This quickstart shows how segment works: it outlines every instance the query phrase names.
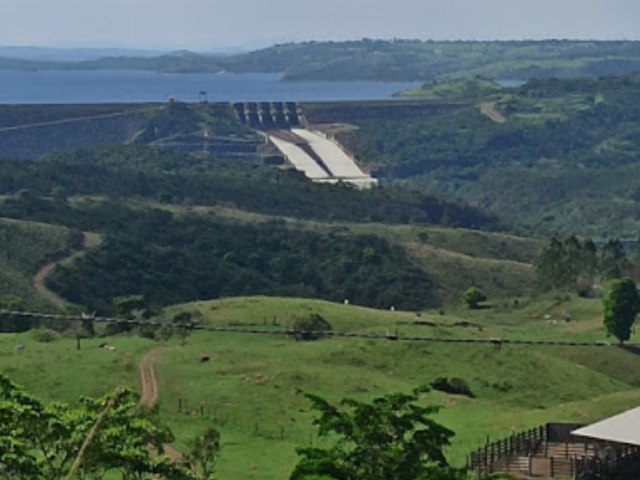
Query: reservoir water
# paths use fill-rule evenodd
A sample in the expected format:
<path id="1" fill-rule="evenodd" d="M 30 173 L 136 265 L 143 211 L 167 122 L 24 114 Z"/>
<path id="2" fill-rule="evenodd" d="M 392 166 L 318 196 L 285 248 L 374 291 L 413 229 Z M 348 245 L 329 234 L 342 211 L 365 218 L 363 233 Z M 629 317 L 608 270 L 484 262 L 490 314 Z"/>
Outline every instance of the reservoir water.
<path id="1" fill-rule="evenodd" d="M 418 86 L 418 83 L 400 82 L 344 81 L 284 81 L 281 74 L 172 74 L 135 70 L 50 70 L 28 71 L 0 70 L 0 104 L 25 104 L 104 103 L 135 102 L 162 102 L 172 98 L 182 101 L 198 101 L 204 91 L 208 100 L 214 102 L 257 101 L 322 101 L 377 100 L 389 99 L 394 92 Z"/>

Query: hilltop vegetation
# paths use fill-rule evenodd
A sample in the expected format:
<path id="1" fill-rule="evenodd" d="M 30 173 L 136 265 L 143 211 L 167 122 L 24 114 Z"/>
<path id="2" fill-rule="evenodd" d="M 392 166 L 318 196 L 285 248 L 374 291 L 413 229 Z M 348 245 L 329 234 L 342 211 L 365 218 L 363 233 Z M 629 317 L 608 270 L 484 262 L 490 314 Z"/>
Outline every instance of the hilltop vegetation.
<path id="1" fill-rule="evenodd" d="M 230 72 L 283 73 L 288 80 L 347 80 L 414 81 L 432 82 L 446 78 L 480 75 L 495 79 L 561 78 L 598 77 L 603 75 L 624 74 L 640 70 L 640 43 L 631 41 L 581 41 L 559 40 L 486 42 L 478 41 L 458 41 L 452 42 L 408 40 L 380 40 L 364 39 L 358 41 L 290 43 L 278 45 L 244 54 L 225 56 L 214 56 L 181 51 L 154 57 L 115 57 L 77 62 L 53 62 L 0 59 L 0 66 L 4 68 L 53 69 L 138 69 L 177 73 L 188 72 Z"/>
<path id="2" fill-rule="evenodd" d="M 501 92 L 502 88 L 495 82 L 478 76 L 471 78 L 462 78 L 444 82 L 431 84 L 427 83 L 418 88 L 406 90 L 396 94 L 397 97 L 410 98 L 442 99 L 459 100 L 477 99 Z"/>

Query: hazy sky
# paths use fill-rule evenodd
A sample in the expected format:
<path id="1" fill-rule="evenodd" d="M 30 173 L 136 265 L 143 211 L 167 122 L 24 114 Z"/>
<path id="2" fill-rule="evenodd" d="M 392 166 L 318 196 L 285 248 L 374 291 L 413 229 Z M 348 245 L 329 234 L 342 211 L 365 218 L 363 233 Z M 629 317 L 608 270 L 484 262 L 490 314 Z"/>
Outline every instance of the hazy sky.
<path id="1" fill-rule="evenodd" d="M 212 50 L 236 46 L 262 46 L 279 41 L 378 38 L 464 39 L 578 38 L 583 39 L 640 39 L 640 0 L 634 0 L 50 0 L 0 0 L 0 45 L 83 46 L 119 46 L 153 48 L 189 48 L 197 50 Z"/>

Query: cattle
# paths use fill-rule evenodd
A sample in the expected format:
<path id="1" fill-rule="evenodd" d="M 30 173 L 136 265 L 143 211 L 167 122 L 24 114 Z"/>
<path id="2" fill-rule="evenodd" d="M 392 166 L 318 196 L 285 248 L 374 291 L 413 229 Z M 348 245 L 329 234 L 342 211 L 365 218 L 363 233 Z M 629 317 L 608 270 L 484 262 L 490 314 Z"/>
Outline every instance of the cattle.
<path id="1" fill-rule="evenodd" d="M 15 348 L 16 352 L 24 352 L 26 350 L 26 346 L 21 344 L 22 345 L 17 345 Z"/>
<path id="2" fill-rule="evenodd" d="M 200 362 L 203 363 L 209 362 L 210 360 L 210 356 L 208 355 L 202 355 L 200 358 Z"/>

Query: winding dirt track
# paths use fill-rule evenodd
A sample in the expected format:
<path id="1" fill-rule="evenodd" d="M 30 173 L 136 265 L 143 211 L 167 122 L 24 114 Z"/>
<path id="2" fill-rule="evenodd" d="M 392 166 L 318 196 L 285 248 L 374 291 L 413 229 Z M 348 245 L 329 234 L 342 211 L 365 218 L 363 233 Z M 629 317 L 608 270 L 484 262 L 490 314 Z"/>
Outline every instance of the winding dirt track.
<path id="1" fill-rule="evenodd" d="M 71 263 L 76 259 L 83 255 L 90 250 L 99 248 L 102 243 L 102 240 L 99 234 L 88 232 L 84 232 L 82 250 L 77 251 L 61 259 L 49 263 L 45 265 L 38 271 L 34 277 L 33 283 L 36 291 L 54 305 L 60 308 L 67 306 L 67 302 L 61 297 L 46 287 L 46 279 L 54 270 L 57 265 L 67 265 Z"/>
<path id="2" fill-rule="evenodd" d="M 154 349 L 142 358 L 139 365 L 141 397 L 140 398 L 140 406 L 151 407 L 157 403 L 158 397 L 158 384 L 155 372 L 154 364 L 161 351 L 160 349 Z"/>
<path id="3" fill-rule="evenodd" d="M 163 348 L 157 348 L 145 355 L 140 362 L 139 366 L 140 382 L 140 387 L 141 395 L 139 405 L 147 407 L 151 407 L 157 403 L 159 395 L 159 390 L 157 378 L 155 371 L 155 363 L 162 352 Z M 174 461 L 182 460 L 182 454 L 169 444 L 164 444 L 163 447 L 165 454 Z"/>

